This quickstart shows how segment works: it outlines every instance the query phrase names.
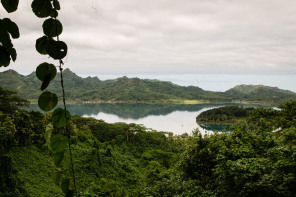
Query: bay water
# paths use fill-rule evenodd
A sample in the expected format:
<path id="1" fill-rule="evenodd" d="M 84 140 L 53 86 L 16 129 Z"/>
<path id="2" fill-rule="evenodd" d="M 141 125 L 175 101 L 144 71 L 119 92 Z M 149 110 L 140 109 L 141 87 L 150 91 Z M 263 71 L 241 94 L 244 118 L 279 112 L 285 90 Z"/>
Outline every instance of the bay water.
<path id="1" fill-rule="evenodd" d="M 202 134 L 209 134 L 213 132 L 213 130 L 218 131 L 225 129 L 229 129 L 229 126 L 209 125 L 200 125 L 196 123 L 196 117 L 202 112 L 214 108 L 232 105 L 232 106 L 255 107 L 260 107 L 260 105 L 250 105 L 233 103 L 223 104 L 194 104 L 190 105 L 176 104 L 113 104 L 100 103 L 102 104 L 76 104 L 68 105 L 68 109 L 72 115 L 81 115 L 84 117 L 90 117 L 103 120 L 108 123 L 112 123 L 119 122 L 140 124 L 153 130 L 168 132 L 171 132 L 175 135 L 179 135 L 185 133 L 191 134 L 193 130 L 198 129 L 200 130 Z M 39 110 L 38 105 L 31 105 L 30 110 Z"/>

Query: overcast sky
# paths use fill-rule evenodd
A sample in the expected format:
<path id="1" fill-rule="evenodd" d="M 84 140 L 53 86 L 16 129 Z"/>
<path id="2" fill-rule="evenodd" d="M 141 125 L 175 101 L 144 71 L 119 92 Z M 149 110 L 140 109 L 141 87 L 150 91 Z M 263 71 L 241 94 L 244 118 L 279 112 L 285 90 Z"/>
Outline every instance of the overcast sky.
<path id="1" fill-rule="evenodd" d="M 60 39 L 67 43 L 69 51 L 65 61 L 65 66 L 78 74 L 86 75 L 115 74 L 124 75 L 128 73 L 139 74 L 251 74 L 271 75 L 278 74 L 284 75 L 289 74 L 296 74 L 296 0 L 290 0 L 86 0 L 82 1 L 76 0 L 60 0 L 61 8 L 59 19 L 65 27 Z M 9 17 L 19 25 L 21 37 L 13 42 L 17 50 L 18 58 L 16 63 L 11 64 L 9 68 L 14 69 L 22 73 L 32 73 L 41 62 L 50 61 L 47 56 L 42 56 L 35 51 L 35 40 L 43 35 L 42 30 L 42 24 L 44 20 L 36 17 L 31 10 L 31 1 L 21 0 L 18 9 L 15 13 L 9 14 L 0 6 L 0 18 Z M 1 67 L 0 71 L 6 70 Z"/>

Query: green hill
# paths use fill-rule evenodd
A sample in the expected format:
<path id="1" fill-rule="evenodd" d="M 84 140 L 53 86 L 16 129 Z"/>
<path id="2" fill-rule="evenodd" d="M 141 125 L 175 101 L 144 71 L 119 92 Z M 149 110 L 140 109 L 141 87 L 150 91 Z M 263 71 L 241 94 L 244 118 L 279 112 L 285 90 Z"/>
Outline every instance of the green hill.
<path id="1" fill-rule="evenodd" d="M 264 86 L 243 85 L 237 86 L 225 92 L 215 92 L 207 91 L 195 86 L 181 86 L 174 84 L 171 82 L 134 78 L 123 77 L 112 80 L 107 80 L 103 81 L 95 77 L 91 77 L 83 78 L 77 75 L 68 69 L 63 72 L 67 99 L 76 102 L 122 102 L 157 103 L 181 103 L 190 100 L 206 102 L 241 102 L 278 103 L 284 102 L 290 99 L 296 98 L 296 94 L 290 91 Z M 37 100 L 41 92 L 40 87 L 41 83 L 37 78 L 34 72 L 27 76 L 22 75 L 13 70 L 9 70 L 0 73 L 0 82 L 2 87 L 19 92 L 19 96 L 31 100 Z M 59 76 L 50 83 L 48 90 L 59 94 L 61 91 Z"/>
<path id="2" fill-rule="evenodd" d="M 198 123 L 205 123 L 224 124 L 231 124 L 236 125 L 247 119 L 249 117 L 249 113 L 253 110 L 255 110 L 256 109 L 252 107 L 246 108 L 235 106 L 223 106 L 225 107 L 221 107 L 208 110 L 203 112 L 195 118 Z"/>
<path id="3" fill-rule="evenodd" d="M 271 87 L 260 85 L 239 85 L 232 88 L 225 92 L 225 96 L 226 95 L 236 100 L 255 101 L 259 101 L 257 102 L 264 101 L 269 101 L 280 102 L 288 98 L 295 98 L 295 93 L 287 90 L 282 90 L 276 87 Z"/>

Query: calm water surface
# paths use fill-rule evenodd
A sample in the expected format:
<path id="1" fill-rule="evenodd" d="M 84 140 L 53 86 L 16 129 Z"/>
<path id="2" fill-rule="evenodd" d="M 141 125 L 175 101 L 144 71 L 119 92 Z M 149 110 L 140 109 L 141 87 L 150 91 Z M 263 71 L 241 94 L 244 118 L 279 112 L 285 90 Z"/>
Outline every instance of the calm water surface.
<path id="1" fill-rule="evenodd" d="M 189 112 L 191 111 L 175 111 L 171 113 L 166 115 L 149 115 L 145 117 L 137 119 L 120 117 L 114 114 L 106 114 L 108 113 L 101 112 L 97 114 L 87 115 L 82 115 L 85 117 L 92 117 L 98 119 L 102 119 L 110 123 L 120 122 L 131 123 L 141 124 L 148 128 L 154 129 L 158 131 L 163 131 L 172 132 L 175 134 L 182 134 L 186 132 L 190 134 L 192 130 L 193 130 L 200 127 L 199 126 L 195 121 L 195 119 L 199 111 Z"/>
<path id="2" fill-rule="evenodd" d="M 181 134 L 186 133 L 191 134 L 192 131 L 198 128 L 203 134 L 212 132 L 212 130 L 219 130 L 228 129 L 228 127 L 223 127 L 216 125 L 198 125 L 196 122 L 196 117 L 202 112 L 210 109 L 219 107 L 227 105 L 233 105 L 240 106 L 243 104 L 209 104 L 187 105 L 161 104 L 76 104 L 74 105 L 68 105 L 68 108 L 71 114 L 81 115 L 84 117 L 91 117 L 97 119 L 101 119 L 108 123 L 120 122 L 141 124 L 148 128 L 150 128 L 159 131 L 173 132 L 175 134 Z M 32 104 L 31 109 L 38 110 L 38 106 Z M 245 107 L 259 107 L 261 106 L 247 105 L 242 105 Z"/>

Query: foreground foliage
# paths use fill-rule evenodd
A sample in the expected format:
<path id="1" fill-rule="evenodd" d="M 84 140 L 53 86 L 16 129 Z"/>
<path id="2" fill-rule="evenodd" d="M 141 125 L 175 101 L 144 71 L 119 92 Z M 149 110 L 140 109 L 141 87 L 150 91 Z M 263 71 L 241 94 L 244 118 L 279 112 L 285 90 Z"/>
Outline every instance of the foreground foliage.
<path id="1" fill-rule="evenodd" d="M 74 116 L 70 124 L 72 136 L 71 141 L 73 145 L 73 157 L 75 161 L 75 166 L 77 182 L 82 196 L 88 193 L 92 193 L 101 196 L 134 196 L 138 192 L 140 188 L 145 186 L 146 178 L 159 169 L 166 170 L 174 166 L 180 152 L 180 144 L 174 143 L 172 138 L 167 138 L 164 133 L 148 130 L 144 127 L 139 125 L 122 123 L 108 124 L 101 120 L 97 120 L 90 118 L 83 118 L 79 116 Z M 68 177 L 70 173 L 67 167 L 70 163 L 68 150 L 64 151 L 64 156 L 61 161 L 56 159 L 55 153 L 48 150 L 44 135 L 45 128 L 50 119 L 50 115 L 44 115 L 38 112 L 28 112 L 19 110 L 13 114 L 5 114 L 0 111 L 0 131 L 1 141 L 0 145 L 1 151 L 1 169 L 0 196 L 63 196 L 62 192 L 58 186 L 54 184 L 59 174 L 52 172 L 58 162 L 63 173 L 61 178 Z M 54 128 L 53 134 L 61 133 L 63 128 Z"/>
<path id="2" fill-rule="evenodd" d="M 295 126 L 296 116 L 296 100 L 279 106 L 280 111 L 269 109 L 257 109 L 251 112 L 248 124 L 242 125 L 227 133 L 217 134 L 202 137 L 198 131 L 194 133 L 194 136 L 187 141 L 187 146 L 181 157 L 180 162 L 172 173 L 158 182 L 158 188 L 166 192 L 162 196 L 189 196 L 294 196 L 296 191 L 294 186 L 296 183 L 296 159 L 295 155 L 296 147 L 296 130 Z M 167 185 L 173 185 L 177 186 L 172 189 Z M 149 192 L 152 196 L 156 196 L 160 191 L 153 194 Z"/>
<path id="3" fill-rule="evenodd" d="M 294 196 L 296 180 L 296 159 L 295 155 L 296 147 L 296 102 L 289 102 L 280 106 L 280 111 L 269 109 L 256 109 L 251 112 L 247 124 L 238 126 L 231 132 L 206 136 L 202 136 L 198 131 L 194 131 L 193 136 L 184 135 L 180 136 L 166 135 L 160 132 L 152 131 L 140 125 L 120 123 L 108 124 L 101 120 L 73 116 L 70 124 L 73 148 L 73 155 L 77 177 L 78 190 L 81 196 L 93 195 L 102 196 Z M 54 153 L 48 151 L 46 142 L 44 138 L 45 125 L 50 121 L 50 115 L 44 115 L 38 112 L 29 112 L 19 110 L 9 114 L 0 111 L 1 158 L 0 185 L 0 196 L 63 196 L 63 191 L 53 183 L 52 170 L 57 161 L 61 163 L 62 176 L 67 177 L 70 173 L 67 167 L 69 163 L 69 155 L 66 149 L 63 161 L 52 160 Z M 62 133 L 62 128 L 54 128 L 53 134 Z"/>

